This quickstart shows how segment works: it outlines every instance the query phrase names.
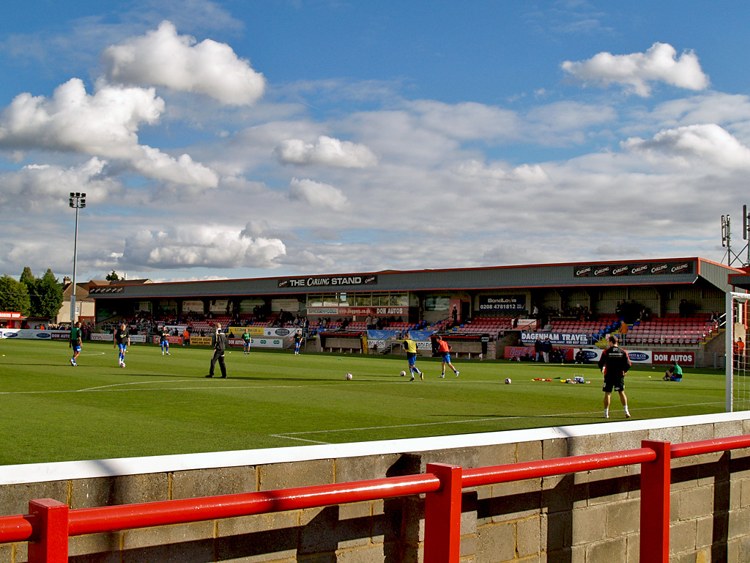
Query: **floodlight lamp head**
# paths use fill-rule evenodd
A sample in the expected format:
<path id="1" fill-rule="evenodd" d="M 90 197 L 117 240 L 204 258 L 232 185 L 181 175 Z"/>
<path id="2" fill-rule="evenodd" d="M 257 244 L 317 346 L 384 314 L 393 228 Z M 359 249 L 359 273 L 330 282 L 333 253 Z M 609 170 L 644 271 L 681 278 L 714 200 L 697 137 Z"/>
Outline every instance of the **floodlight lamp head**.
<path id="1" fill-rule="evenodd" d="M 86 206 L 86 193 L 82 192 L 69 192 L 69 206 L 76 209 L 85 208 Z"/>

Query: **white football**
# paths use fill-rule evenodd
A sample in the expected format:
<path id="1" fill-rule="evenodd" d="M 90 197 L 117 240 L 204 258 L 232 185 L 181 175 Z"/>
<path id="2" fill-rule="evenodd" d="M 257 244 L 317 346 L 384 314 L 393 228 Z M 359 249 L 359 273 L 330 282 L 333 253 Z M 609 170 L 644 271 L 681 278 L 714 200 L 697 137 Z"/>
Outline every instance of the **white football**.
<path id="1" fill-rule="evenodd" d="M 404 377 L 406 376 L 406 372 L 402 370 L 400 373 L 400 376 Z"/>
<path id="2" fill-rule="evenodd" d="M 511 384 L 512 382 L 513 381 L 509 378 L 506 378 L 505 380 L 505 384 Z"/>
<path id="3" fill-rule="evenodd" d="M 351 373 L 347 373 L 346 376 L 346 380 L 351 380 L 353 379 L 353 375 Z"/>

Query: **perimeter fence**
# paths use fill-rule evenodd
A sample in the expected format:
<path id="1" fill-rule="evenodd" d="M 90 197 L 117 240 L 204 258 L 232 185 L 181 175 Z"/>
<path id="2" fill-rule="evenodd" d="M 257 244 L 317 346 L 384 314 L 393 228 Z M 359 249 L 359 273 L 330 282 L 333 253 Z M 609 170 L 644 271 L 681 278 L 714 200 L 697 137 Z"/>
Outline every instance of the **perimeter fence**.
<path id="1" fill-rule="evenodd" d="M 28 563 L 62 563 L 69 560 L 69 537 L 125 530 L 221 519 L 424 494 L 424 560 L 433 563 L 457 563 L 460 559 L 462 495 L 465 489 L 493 484 L 640 464 L 640 562 L 645 563 L 668 563 L 670 551 L 670 511 L 671 459 L 721 452 L 750 447 L 750 435 L 737 436 L 676 444 L 664 441 L 643 440 L 640 448 L 468 469 L 449 464 L 427 464 L 425 473 L 395 477 L 247 493 L 154 502 L 75 509 L 53 499 L 37 499 L 29 501 L 29 514 L 0 517 L 0 543 L 28 542 Z"/>

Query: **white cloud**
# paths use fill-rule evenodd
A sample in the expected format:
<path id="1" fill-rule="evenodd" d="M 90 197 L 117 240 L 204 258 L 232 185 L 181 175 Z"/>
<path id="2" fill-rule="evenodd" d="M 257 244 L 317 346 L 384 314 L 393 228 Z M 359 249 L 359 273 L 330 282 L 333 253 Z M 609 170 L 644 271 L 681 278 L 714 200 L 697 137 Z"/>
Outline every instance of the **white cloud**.
<path id="1" fill-rule="evenodd" d="M 290 199 L 305 202 L 314 207 L 331 209 L 337 211 L 343 210 L 348 204 L 346 196 L 338 189 L 330 185 L 318 182 L 308 179 L 301 179 L 293 178 L 290 183 Z"/>
<path id="2" fill-rule="evenodd" d="M 549 181 L 549 177 L 541 166 L 525 164 L 512 168 L 500 163 L 493 163 L 488 165 L 476 160 L 471 160 L 459 164 L 456 168 L 456 174 L 462 178 L 472 180 L 476 179 L 492 181 L 516 181 L 526 184 L 536 184 Z"/>
<path id="3" fill-rule="evenodd" d="M 488 180 L 502 180 L 507 178 L 509 174 L 506 166 L 495 163 L 489 166 L 477 160 L 471 160 L 460 163 L 456 168 L 456 175 L 467 178 L 482 178 Z"/>
<path id="4" fill-rule="evenodd" d="M 132 160 L 133 168 L 145 176 L 170 183 L 191 186 L 210 188 L 215 188 L 218 184 L 218 176 L 213 170 L 199 163 L 194 162 L 189 155 L 183 154 L 175 159 L 151 147 L 145 146 L 140 146 L 140 155 Z"/>
<path id="5" fill-rule="evenodd" d="M 547 182 L 549 181 L 549 177 L 542 167 L 538 165 L 523 164 L 513 169 L 512 173 L 512 177 L 524 183 L 531 184 L 535 184 Z"/>
<path id="6" fill-rule="evenodd" d="M 656 81 L 691 90 L 702 90 L 708 87 L 709 80 L 702 70 L 697 56 L 691 51 L 684 52 L 677 58 L 675 48 L 668 44 L 656 42 L 644 53 L 635 53 L 624 55 L 616 55 L 606 52 L 599 53 L 590 59 L 582 62 L 564 61 L 561 68 L 573 77 L 586 83 L 599 83 L 604 85 L 621 84 L 638 95 L 644 97 L 650 96 L 651 90 L 649 83 Z"/>
<path id="7" fill-rule="evenodd" d="M 119 193 L 119 187 L 101 174 L 107 162 L 93 158 L 85 163 L 67 168 L 48 164 L 36 165 L 27 165 L 18 171 L 0 174 L 0 206 L 7 212 L 22 210 L 26 212 L 48 212 L 68 205 L 68 192 L 86 192 L 89 202 L 102 200 L 105 194 Z"/>
<path id="8" fill-rule="evenodd" d="M 0 146 L 18 149 L 43 149 L 57 151 L 68 151 L 125 161 L 135 170 L 150 178 L 180 184 L 214 188 L 218 182 L 217 175 L 205 166 L 195 162 L 187 155 L 182 155 L 176 159 L 154 148 L 138 144 L 138 129 L 142 124 L 155 124 L 164 110 L 164 101 L 155 96 L 154 89 L 124 88 L 100 84 L 100 88 L 92 95 L 88 95 L 82 80 L 74 78 L 58 87 L 51 98 L 36 97 L 26 93 L 18 95 L 3 112 L 0 121 Z"/>
<path id="9" fill-rule="evenodd" d="M 350 129 L 380 156 L 379 163 L 393 162 L 395 158 L 410 166 L 439 166 L 447 160 L 459 161 L 466 157 L 464 150 L 478 146 L 483 150 L 490 146 L 522 143 L 526 145 L 564 146 L 585 143 L 590 137 L 589 131 L 596 131 L 609 124 L 617 125 L 618 113 L 613 105 L 566 101 L 530 107 L 525 113 L 512 111 L 501 107 L 471 102 L 454 104 L 425 100 L 414 102 L 405 102 L 401 110 L 386 110 L 359 113 L 351 117 L 346 126 Z"/>
<path id="10" fill-rule="evenodd" d="M 527 114 L 527 123 L 522 124 L 525 132 L 529 129 L 535 132 L 540 140 L 549 135 L 557 137 L 573 132 L 579 134 L 586 129 L 615 121 L 617 114 L 613 107 L 605 105 L 594 105 L 568 101 L 563 101 L 532 108 Z"/>
<path id="11" fill-rule="evenodd" d="M 367 144 L 379 157 L 379 163 L 387 163 L 401 162 L 410 167 L 426 167 L 443 162 L 444 158 L 457 150 L 460 144 L 456 139 L 448 136 L 444 132 L 424 127 L 420 117 L 406 110 L 382 110 L 357 113 L 349 119 L 347 126 L 356 132 L 359 138 L 365 139 Z"/>
<path id="12" fill-rule="evenodd" d="M 253 70 L 248 61 L 239 58 L 228 45 L 207 39 L 199 43 L 191 36 L 178 35 L 174 25 L 168 21 L 163 21 L 157 29 L 142 36 L 129 39 L 104 51 L 103 58 L 107 66 L 106 73 L 110 81 L 120 83 L 163 86 L 178 91 L 199 93 L 213 98 L 225 104 L 238 106 L 254 104 L 263 95 L 265 88 L 265 77 Z"/>
<path id="13" fill-rule="evenodd" d="M 246 267 L 272 268 L 278 265 L 277 260 L 286 254 L 286 247 L 280 239 L 248 236 L 244 233 L 220 227 L 191 225 L 184 227 L 176 227 L 160 231 L 141 231 L 126 240 L 124 253 L 120 259 L 122 263 L 139 267 L 172 269 L 186 267 L 237 268 Z"/>
<path id="14" fill-rule="evenodd" d="M 127 157 L 133 146 L 137 144 L 137 132 L 140 124 L 155 124 L 164 109 L 164 101 L 155 96 L 154 89 L 102 87 L 92 96 L 87 95 L 83 81 L 74 77 L 57 88 L 50 99 L 25 93 L 18 95 L 3 112 L 0 124 L 0 145 L 21 148 L 45 148 L 55 150 L 75 151 L 117 158 Z"/>
<path id="15" fill-rule="evenodd" d="M 744 145 L 723 128 L 715 124 L 703 124 L 686 126 L 659 132 L 650 140 L 635 138 L 629 139 L 622 144 L 626 149 L 648 155 L 677 160 L 685 165 L 690 165 L 702 168 L 707 164 L 713 165 L 720 168 L 741 169 L 750 169 L 750 148 Z"/>
<path id="16" fill-rule="evenodd" d="M 279 160 L 283 163 L 303 165 L 310 164 L 319 164 L 336 167 L 347 168 L 362 168 L 372 166 L 377 163 L 377 158 L 367 146 L 320 135 L 315 143 L 308 143 L 299 139 L 291 139 L 283 141 L 275 150 Z"/>
<path id="17" fill-rule="evenodd" d="M 640 117 L 641 120 L 650 123 L 655 120 L 665 126 L 692 125 L 710 123 L 735 125 L 750 122 L 750 97 L 743 94 L 730 94 L 714 92 L 710 93 L 666 101 L 656 106 L 650 114 Z"/>
<path id="18" fill-rule="evenodd" d="M 514 138 L 520 133 L 520 121 L 514 112 L 494 106 L 472 102 L 465 102 L 454 104 L 450 104 L 429 100 L 420 100 L 410 103 L 406 106 L 419 120 L 419 125 L 426 129 L 439 132 L 449 138 L 464 139 L 481 139 Z"/>

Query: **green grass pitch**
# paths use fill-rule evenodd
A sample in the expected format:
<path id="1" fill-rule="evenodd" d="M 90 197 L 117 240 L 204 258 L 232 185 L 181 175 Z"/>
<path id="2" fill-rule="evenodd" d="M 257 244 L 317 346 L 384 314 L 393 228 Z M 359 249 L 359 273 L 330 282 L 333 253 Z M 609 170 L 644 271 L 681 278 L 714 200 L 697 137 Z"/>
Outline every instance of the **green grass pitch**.
<path id="1" fill-rule="evenodd" d="M 418 364 L 425 374 L 425 380 L 412 382 L 398 374 L 407 366 L 403 357 L 313 354 L 254 350 L 247 356 L 238 348 L 227 354 L 228 379 L 206 379 L 212 350 L 172 346 L 171 356 L 162 356 L 158 346 L 131 346 L 124 369 L 117 366 L 117 353 L 112 344 L 85 343 L 77 368 L 69 364 L 70 351 L 66 343 L 0 339 L 0 428 L 5 446 L 0 451 L 0 465 L 266 448 L 447 435 L 603 422 L 601 376 L 595 366 L 539 364 L 498 361 L 455 360 L 460 378 L 448 370 L 445 379 L 440 379 L 440 360 L 420 357 Z M 625 382 L 633 419 L 656 418 L 724 412 L 724 376 L 720 371 L 687 369 L 683 383 L 661 382 L 663 368 L 642 367 L 632 369 Z M 613 394 L 610 422 L 623 417 L 617 394 Z M 592 383 L 574 386 L 560 381 L 581 374 Z M 351 382 L 344 379 L 347 372 L 354 374 Z M 541 383 L 533 378 L 552 379 Z"/>

